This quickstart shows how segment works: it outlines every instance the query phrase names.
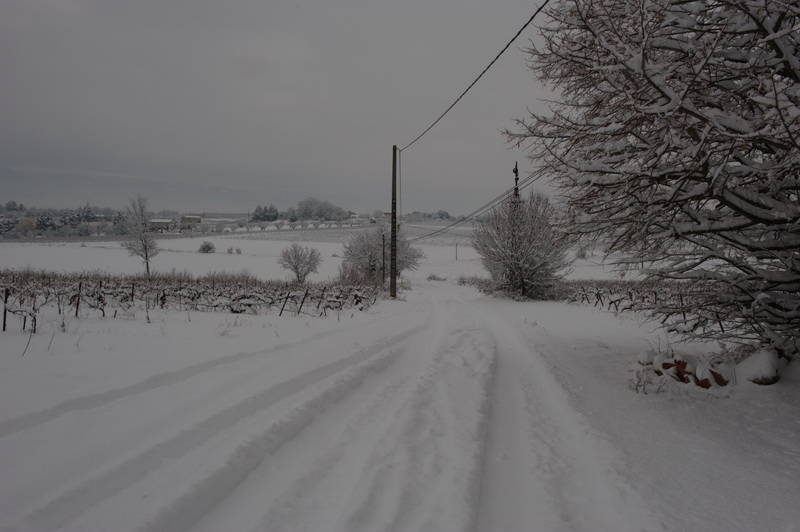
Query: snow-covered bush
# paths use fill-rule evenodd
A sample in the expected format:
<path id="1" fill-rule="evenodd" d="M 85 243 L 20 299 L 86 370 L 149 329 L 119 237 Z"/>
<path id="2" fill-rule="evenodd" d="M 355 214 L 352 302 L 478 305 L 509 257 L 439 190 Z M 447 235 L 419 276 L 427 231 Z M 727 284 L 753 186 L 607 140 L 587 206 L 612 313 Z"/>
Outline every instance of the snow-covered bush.
<path id="1" fill-rule="evenodd" d="M 497 289 L 512 292 L 522 297 L 545 298 L 551 296 L 553 287 L 569 264 L 567 257 L 569 241 L 556 231 L 554 224 L 554 210 L 546 196 L 532 191 L 526 199 L 514 198 L 496 207 L 472 230 L 472 246 L 480 256 L 483 264 L 495 283 Z"/>
<path id="2" fill-rule="evenodd" d="M 8 233 L 15 230 L 18 222 L 15 218 L 5 217 L 0 217 L 0 234 Z"/>
<path id="3" fill-rule="evenodd" d="M 649 275 L 659 278 L 706 281 L 710 289 L 691 302 L 651 306 L 656 317 L 683 320 L 685 330 L 695 337 L 766 344 L 788 357 L 800 353 L 800 180 L 800 31 L 800 11 L 795 0 L 655 0 L 651 2 L 560 0 L 548 7 L 549 22 L 542 28 L 543 44 L 530 49 L 530 66 L 540 79 L 561 93 L 545 114 L 518 121 L 519 129 L 505 132 L 512 143 L 530 148 L 540 176 L 550 178 L 562 195 L 569 215 L 564 225 L 576 234 L 603 240 L 609 253 L 627 255 L 631 263 L 649 265 Z"/>
<path id="4" fill-rule="evenodd" d="M 495 284 L 491 279 L 475 276 L 460 276 L 457 281 L 459 286 L 470 286 L 474 287 L 480 291 L 486 293 L 490 293 L 493 291 Z"/>
<path id="5" fill-rule="evenodd" d="M 200 246 L 198 251 L 201 253 L 214 253 L 215 251 L 215 246 L 212 242 L 208 241 L 204 241 Z"/>
<path id="6" fill-rule="evenodd" d="M 380 283 L 384 275 L 383 268 L 385 267 L 385 277 L 389 276 L 390 247 L 389 228 L 382 224 L 372 230 L 367 230 L 356 232 L 343 247 L 343 262 L 340 268 L 340 277 L 352 283 L 358 284 L 365 283 Z M 416 270 L 424 254 L 419 248 L 412 246 L 401 230 L 397 236 L 396 247 L 396 265 L 397 277 L 405 270 Z"/>
<path id="7" fill-rule="evenodd" d="M 321 253 L 316 249 L 309 247 L 305 247 L 295 242 L 289 247 L 282 250 L 278 259 L 278 263 L 284 268 L 289 270 L 295 274 L 298 283 L 302 284 L 310 273 L 316 273 L 322 261 Z"/>

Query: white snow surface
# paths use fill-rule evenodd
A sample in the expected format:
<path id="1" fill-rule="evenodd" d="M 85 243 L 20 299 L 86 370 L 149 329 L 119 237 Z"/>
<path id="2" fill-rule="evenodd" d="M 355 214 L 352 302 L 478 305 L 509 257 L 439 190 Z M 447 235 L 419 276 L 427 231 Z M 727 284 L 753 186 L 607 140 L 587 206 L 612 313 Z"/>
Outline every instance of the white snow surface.
<path id="1" fill-rule="evenodd" d="M 12 531 L 487 531 L 800 530 L 800 372 L 790 364 L 779 383 L 765 388 L 742 380 L 716 395 L 681 387 L 636 394 L 627 381 L 641 354 L 670 339 L 635 317 L 556 302 L 515 302 L 487 296 L 457 284 L 458 276 L 482 273 L 473 249 L 439 245 L 422 247 L 427 255 L 418 271 L 409 274 L 397 300 L 380 301 L 370 309 L 321 318 L 151 312 L 149 324 L 141 315 L 113 319 L 90 314 L 67 318 L 65 333 L 55 315 L 40 317 L 40 332 L 30 338 L 14 317 L 0 337 L 0 531 Z M 262 277 L 285 278 L 274 259 L 286 242 L 244 241 L 217 242 L 213 257 L 194 253 L 201 239 L 165 242 L 156 267 L 200 272 L 247 269 Z M 0 266 L 126 272 L 141 266 L 112 244 L 1 244 Z M 336 269 L 336 243 L 307 244 L 323 249 L 328 268 L 317 275 L 323 279 Z M 243 248 L 241 257 L 218 252 L 230 245 Z M 684 346 L 701 358 L 712 346 Z M 590 266 L 580 265 L 581 278 L 589 276 Z M 427 281 L 431 273 L 448 280 Z"/>

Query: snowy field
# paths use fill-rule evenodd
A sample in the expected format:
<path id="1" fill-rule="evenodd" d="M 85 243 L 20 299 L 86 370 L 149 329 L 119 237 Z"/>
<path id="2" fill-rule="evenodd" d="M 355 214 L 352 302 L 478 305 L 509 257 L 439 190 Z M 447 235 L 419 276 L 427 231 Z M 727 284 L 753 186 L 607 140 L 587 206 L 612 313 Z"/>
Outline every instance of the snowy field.
<path id="1" fill-rule="evenodd" d="M 62 320 L 44 314 L 37 335 L 23 333 L 15 317 L 0 338 L 0 531 L 395 531 L 708 531 L 800 531 L 800 372 L 789 366 L 779 384 L 763 388 L 745 381 L 711 393 L 674 385 L 645 395 L 631 390 L 630 378 L 639 355 L 672 340 L 634 317 L 563 303 L 505 301 L 456 284 L 459 275 L 482 275 L 480 263 L 461 235 L 446 235 L 422 247 L 426 255 L 419 270 L 408 274 L 398 300 L 380 301 L 368 310 L 321 318 L 151 311 L 149 324 L 140 315 L 105 319 L 88 312 Z M 323 264 L 311 281 L 332 279 L 337 274 L 344 231 L 281 232 L 164 240 L 152 267 L 157 271 L 249 272 L 263 279 L 289 279 L 275 260 L 289 240 L 300 240 L 322 251 Z M 0 268 L 26 268 L 76 272 L 140 273 L 143 266 L 115 242 L 0 244 Z M 575 278 L 612 278 L 617 274 L 591 259 L 575 265 Z M 674 346 L 702 356 L 715 346 Z M 196 253 L 203 239 L 215 243 L 215 254 Z"/>

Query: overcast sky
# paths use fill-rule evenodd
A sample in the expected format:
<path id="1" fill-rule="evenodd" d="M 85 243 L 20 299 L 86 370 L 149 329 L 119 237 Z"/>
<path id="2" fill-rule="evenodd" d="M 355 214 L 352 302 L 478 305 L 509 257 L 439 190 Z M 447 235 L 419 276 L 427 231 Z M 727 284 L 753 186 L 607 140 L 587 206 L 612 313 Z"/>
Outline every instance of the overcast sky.
<path id="1" fill-rule="evenodd" d="M 120 208 L 134 194 L 148 195 L 153 209 L 244 211 L 263 203 L 285 208 L 311 196 L 357 212 L 390 208 L 392 144 L 404 147 L 433 122 L 477 76 L 535 11 L 538 2 L 515 0 L 0 0 L 0 202 L 14 200 L 29 206 L 75 207 L 84 204 Z M 499 130 L 526 116 L 528 107 L 542 110 L 545 93 L 526 66 L 524 48 L 537 33 L 531 26 L 444 120 L 402 155 L 402 208 L 404 212 L 446 210 L 453 214 L 467 214 L 513 185 L 512 167 L 517 159 L 523 175 L 532 168 L 523 151 L 510 149 Z"/>

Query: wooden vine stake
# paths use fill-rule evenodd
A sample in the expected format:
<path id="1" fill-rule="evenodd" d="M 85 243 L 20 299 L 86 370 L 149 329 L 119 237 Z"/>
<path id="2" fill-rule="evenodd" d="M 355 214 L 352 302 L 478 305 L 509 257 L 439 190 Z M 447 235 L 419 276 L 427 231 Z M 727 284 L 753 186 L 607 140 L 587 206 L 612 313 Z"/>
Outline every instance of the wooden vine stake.
<path id="1" fill-rule="evenodd" d="M 9 294 L 9 290 L 7 286 L 4 289 L 4 295 L 3 322 L 3 331 L 4 333 L 7 329 L 7 306 Z"/>

